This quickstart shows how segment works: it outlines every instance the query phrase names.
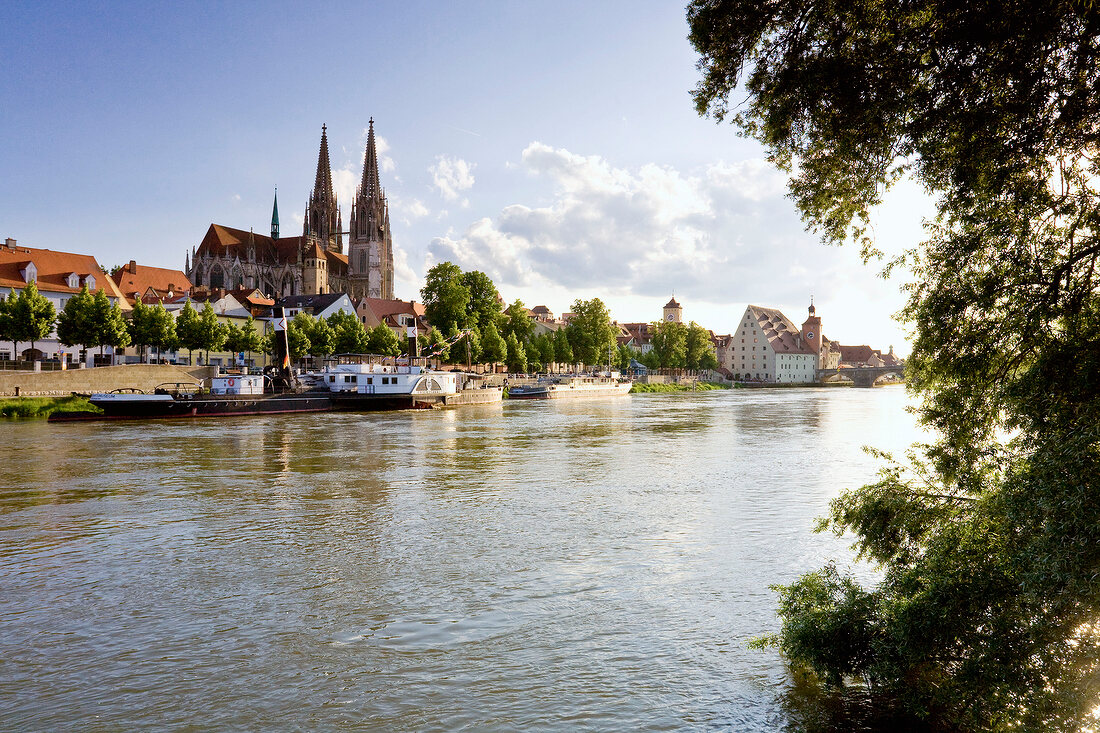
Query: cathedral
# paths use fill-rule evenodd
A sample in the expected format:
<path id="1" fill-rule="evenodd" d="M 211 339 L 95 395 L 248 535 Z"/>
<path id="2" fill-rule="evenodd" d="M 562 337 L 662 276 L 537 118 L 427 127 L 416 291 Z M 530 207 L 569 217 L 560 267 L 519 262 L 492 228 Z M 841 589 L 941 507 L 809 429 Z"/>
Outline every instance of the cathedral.
<path id="1" fill-rule="evenodd" d="M 326 126 L 322 125 L 322 131 L 315 183 L 305 210 L 302 236 L 280 238 L 277 193 L 273 206 L 270 236 L 212 223 L 201 243 L 188 254 L 184 271 L 195 287 L 209 289 L 257 288 L 270 297 L 334 293 L 346 293 L 357 299 L 363 297 L 393 299 L 393 256 L 387 200 L 380 185 L 373 122 L 371 117 L 361 181 L 352 204 L 349 231 L 343 231 L 342 217 L 332 182 Z M 343 251 L 343 237 L 348 234 L 348 254 Z"/>

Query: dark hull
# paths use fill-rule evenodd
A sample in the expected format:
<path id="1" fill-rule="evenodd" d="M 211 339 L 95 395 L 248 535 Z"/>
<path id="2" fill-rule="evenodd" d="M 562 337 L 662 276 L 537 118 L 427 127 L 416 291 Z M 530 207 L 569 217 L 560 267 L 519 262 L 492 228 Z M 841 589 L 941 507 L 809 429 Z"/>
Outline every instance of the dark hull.
<path id="1" fill-rule="evenodd" d="M 133 401 L 96 404 L 104 414 L 78 413 L 56 413 L 50 416 L 49 421 L 77 421 L 115 419 L 156 419 L 251 415 L 330 411 L 334 408 L 331 396 L 324 392 L 308 392 L 310 393 L 252 396 L 219 396 L 178 397 L 170 401 Z"/>

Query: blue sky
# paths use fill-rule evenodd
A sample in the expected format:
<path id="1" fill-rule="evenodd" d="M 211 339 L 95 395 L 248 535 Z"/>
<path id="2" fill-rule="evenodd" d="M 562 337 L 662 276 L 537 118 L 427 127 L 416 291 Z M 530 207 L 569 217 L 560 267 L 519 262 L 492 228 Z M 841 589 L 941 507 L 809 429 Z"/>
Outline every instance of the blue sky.
<path id="1" fill-rule="evenodd" d="M 339 201 L 346 217 L 360 173 L 367 122 L 372 115 L 383 147 L 382 181 L 389 197 L 397 260 L 397 296 L 416 299 L 427 266 L 444 258 L 491 274 L 503 296 L 563 312 L 574 298 L 602 297 L 619 321 L 653 320 L 673 292 L 689 318 L 719 332 L 729 332 L 748 302 L 780 308 L 800 323 L 811 293 L 830 339 L 907 350 L 902 329 L 889 318 L 901 305 L 900 280 L 883 281 L 860 261 L 855 247 L 826 247 L 805 231 L 785 194 L 784 179 L 766 164 L 758 145 L 695 113 L 689 96 L 698 76 L 682 6 L 674 2 L 528 2 L 222 3 L 6 3 L 0 9 L 6 39 L 0 48 L 0 234 L 30 246 L 91 253 L 106 267 L 131 260 L 178 269 L 211 223 L 266 232 L 276 184 L 284 235 L 297 234 L 314 175 L 321 123 L 327 124 Z M 890 199 L 875 220 L 880 247 L 892 252 L 917 243 L 927 203 L 911 186 Z"/>

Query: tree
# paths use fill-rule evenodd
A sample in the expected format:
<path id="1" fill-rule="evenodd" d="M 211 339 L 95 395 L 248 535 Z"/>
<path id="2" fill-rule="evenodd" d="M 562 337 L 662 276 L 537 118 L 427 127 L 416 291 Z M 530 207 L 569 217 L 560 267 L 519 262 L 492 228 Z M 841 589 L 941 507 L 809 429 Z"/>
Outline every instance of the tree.
<path id="1" fill-rule="evenodd" d="M 466 324 L 476 326 L 483 335 L 486 331 L 488 325 L 493 324 L 500 332 L 504 320 L 499 295 L 493 282 L 485 273 L 478 271 L 463 273 L 462 282 L 469 294 L 466 310 L 467 314 Z"/>
<path id="2" fill-rule="evenodd" d="M 687 327 L 685 335 L 685 364 L 687 368 L 695 370 L 712 368 L 716 368 L 717 364 L 714 345 L 709 332 L 693 321 Z"/>
<path id="3" fill-rule="evenodd" d="M 149 319 L 148 346 L 157 349 L 157 359 L 160 360 L 163 351 L 175 349 L 177 345 L 176 336 L 176 322 L 172 315 L 164 307 L 162 303 L 158 303 L 152 308 Z M 255 346 L 252 350 L 259 349 L 257 338 L 251 343 Z"/>
<path id="4" fill-rule="evenodd" d="M 367 352 L 367 332 L 359 318 L 352 314 L 342 311 L 336 311 L 328 317 L 328 324 L 333 332 L 332 353 L 343 354 L 361 354 Z"/>
<path id="5" fill-rule="evenodd" d="M 462 338 L 458 338 L 460 331 L 453 326 L 448 335 L 448 340 L 458 339 L 453 342 L 449 350 L 453 362 L 478 363 L 482 348 L 480 332 L 474 327 L 468 328 Z"/>
<path id="6" fill-rule="evenodd" d="M 420 290 L 427 320 L 443 332 L 449 332 L 452 326 L 462 329 L 469 323 L 467 309 L 470 299 L 470 291 L 463 282 L 463 273 L 459 267 L 449 262 L 443 262 L 435 265 L 427 272 L 425 286 Z"/>
<path id="7" fill-rule="evenodd" d="M 494 323 L 489 323 L 482 335 L 479 361 L 483 363 L 490 363 L 494 365 L 505 360 L 506 354 L 506 345 L 504 341 L 501 337 Z"/>
<path id="8" fill-rule="evenodd" d="M 651 331 L 651 338 L 652 352 L 655 356 L 659 368 L 685 368 L 687 358 L 687 343 L 688 329 L 683 324 L 672 321 L 657 321 L 652 324 Z"/>
<path id="9" fill-rule="evenodd" d="M 224 323 L 224 339 L 223 348 L 232 355 L 235 362 L 236 355 L 241 349 L 239 348 L 243 337 L 242 331 L 234 322 Z"/>
<path id="10" fill-rule="evenodd" d="M 207 301 L 198 317 L 197 334 L 200 340 L 198 348 L 206 350 L 206 363 L 209 364 L 209 351 L 219 351 L 224 344 L 226 332 L 224 326 L 218 322 L 217 317 L 209 301 Z"/>
<path id="11" fill-rule="evenodd" d="M 928 239 L 885 267 L 909 266 L 913 280 L 902 316 L 916 336 L 906 368 L 907 387 L 921 398 L 920 419 L 938 436 L 932 445 L 915 447 L 903 463 L 886 458 L 878 481 L 835 499 L 826 525 L 851 533 L 861 555 L 882 565 L 882 581 L 867 589 L 831 566 L 780 589 L 781 634 L 772 639 L 789 658 L 833 683 L 854 676 L 869 681 L 879 698 L 963 729 L 1078 730 L 1093 724 L 1100 596 L 1100 334 L 1097 120 L 1100 109 L 1100 13 L 1088 3 L 758 3 L 743 0 L 695 0 L 688 8 L 692 42 L 701 55 L 702 79 L 694 92 L 697 110 L 724 119 L 735 89 L 748 93 L 732 121 L 765 144 L 772 159 L 791 175 L 790 192 L 808 224 L 830 242 L 858 241 L 866 257 L 876 254 L 868 230 L 869 213 L 892 183 L 909 174 L 936 198 L 938 218 L 927 225 Z"/>
<path id="12" fill-rule="evenodd" d="M 555 362 L 559 364 L 559 372 L 561 363 L 571 365 L 575 363 L 575 359 L 571 344 L 568 337 L 567 328 L 561 328 L 556 331 L 554 338 L 554 342 Z"/>
<path id="13" fill-rule="evenodd" d="M 151 332 L 152 308 L 138 299 L 131 310 L 128 328 L 131 343 L 139 348 L 142 361 L 146 360 L 146 348 L 150 342 Z"/>
<path id="14" fill-rule="evenodd" d="M 442 363 L 446 363 L 450 361 L 450 348 L 445 345 L 445 340 L 439 329 L 434 326 L 429 330 L 421 353 L 428 355 L 432 355 Z"/>
<path id="15" fill-rule="evenodd" d="M 189 350 L 188 364 L 193 363 L 192 356 L 193 350 L 202 348 L 204 342 L 199 321 L 199 315 L 192 305 L 191 301 L 187 299 L 176 320 L 176 337 L 180 346 Z"/>
<path id="16" fill-rule="evenodd" d="M 527 373 L 528 358 L 524 346 L 519 342 L 514 333 L 509 333 L 505 340 L 506 348 L 506 361 L 509 372 L 516 373 Z"/>
<path id="17" fill-rule="evenodd" d="M 616 347 L 615 331 L 607 308 L 599 298 L 588 300 L 575 300 L 572 305 L 573 316 L 570 321 L 569 336 L 575 360 L 590 365 L 605 363 L 608 359 L 609 350 Z"/>
<path id="18" fill-rule="evenodd" d="M 380 323 L 368 332 L 368 349 L 369 353 L 387 356 L 396 356 L 402 353 L 400 341 L 397 335 L 388 327 L 384 324 Z"/>
<path id="19" fill-rule="evenodd" d="M 35 349 L 35 342 L 46 337 L 52 330 L 57 317 L 53 304 L 38 292 L 35 281 L 27 283 L 17 296 L 9 295 L 6 308 L 7 328 L 18 358 L 18 341 L 26 341 L 31 343 L 31 350 Z"/>
<path id="20" fill-rule="evenodd" d="M 514 334 L 520 344 L 528 343 L 532 338 L 535 328 L 535 324 L 529 314 L 528 310 L 521 300 L 517 299 L 505 311 L 505 334 Z"/>
<path id="21" fill-rule="evenodd" d="M 97 340 L 94 311 L 94 300 L 85 283 L 78 293 L 67 300 L 58 317 L 57 332 L 59 342 L 66 346 L 73 346 L 79 343 L 84 349 L 95 344 Z"/>
<path id="22" fill-rule="evenodd" d="M 539 363 L 539 365 L 548 370 L 555 357 L 553 341 L 548 334 L 544 333 L 533 336 L 527 347 L 528 352 L 531 358 Z"/>
<path id="23" fill-rule="evenodd" d="M 309 342 L 304 352 L 316 358 L 324 357 L 333 353 L 335 334 L 333 330 L 325 319 L 315 318 L 304 312 L 299 312 L 291 320 Z"/>
<path id="24" fill-rule="evenodd" d="M 91 317 L 94 340 L 88 344 L 100 347 L 102 356 L 105 352 L 105 347 L 110 346 L 114 349 L 124 347 L 130 343 L 130 336 L 126 321 L 117 302 L 111 303 L 105 291 L 100 288 L 93 297 L 91 311 Z"/>

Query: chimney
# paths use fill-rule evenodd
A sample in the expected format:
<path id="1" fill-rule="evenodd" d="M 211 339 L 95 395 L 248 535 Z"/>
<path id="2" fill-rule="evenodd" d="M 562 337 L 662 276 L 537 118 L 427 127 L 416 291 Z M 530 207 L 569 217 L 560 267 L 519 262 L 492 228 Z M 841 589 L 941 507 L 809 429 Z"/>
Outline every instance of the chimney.
<path id="1" fill-rule="evenodd" d="M 16 248 L 16 240 L 13 238 L 5 238 L 5 245 L 8 249 L 13 250 Z"/>
<path id="2" fill-rule="evenodd" d="M 128 267 L 128 271 L 132 274 L 136 274 L 137 270 L 137 265 L 135 260 L 130 260 Z"/>

